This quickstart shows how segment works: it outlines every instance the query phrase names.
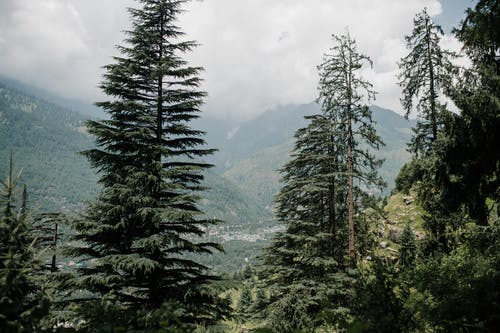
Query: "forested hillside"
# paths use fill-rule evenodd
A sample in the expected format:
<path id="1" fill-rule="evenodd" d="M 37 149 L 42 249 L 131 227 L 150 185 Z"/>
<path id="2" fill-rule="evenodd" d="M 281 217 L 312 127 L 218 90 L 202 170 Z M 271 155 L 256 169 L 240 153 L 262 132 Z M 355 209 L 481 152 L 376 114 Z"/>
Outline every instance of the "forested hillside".
<path id="1" fill-rule="evenodd" d="M 314 103 L 282 105 L 240 122 L 205 116 L 204 68 L 187 61 L 200 43 L 187 38 L 179 18 L 185 11 L 186 1 L 140 0 L 128 10 L 130 25 L 106 66 L 99 87 L 104 98 L 92 106 L 10 79 L 0 78 L 0 333 L 76 332 L 179 333 L 361 333 L 497 332 L 500 326 L 500 131 L 500 4 L 494 0 L 475 0 L 449 36 L 434 19 L 433 8 L 420 8 L 404 33 L 405 48 L 396 63 L 402 115 L 375 105 L 377 66 L 388 66 L 387 59 L 375 61 L 364 50 L 365 39 L 357 40 L 349 28 L 333 32 L 317 68 L 317 95 Z M 11 2 L 0 6 L 15 18 L 23 12 Z M 277 48 L 296 40 L 287 31 L 277 39 Z M 0 59 L 4 53 L 5 25 L 0 25 Z M 460 44 L 461 55 L 447 49 L 451 41 Z M 75 17 L 80 18 L 77 6 L 69 6 Z M 45 8 L 65 10 L 55 5 Z"/>
<path id="2" fill-rule="evenodd" d="M 308 105 L 283 107 L 276 110 L 269 111 L 248 123 L 242 124 L 234 134 L 224 142 L 220 142 L 221 152 L 215 155 L 214 162 L 227 167 L 223 175 L 237 184 L 260 204 L 260 208 L 273 209 L 273 198 L 277 193 L 281 185 L 279 181 L 279 169 L 289 160 L 293 145 L 292 132 L 305 125 L 304 117 L 318 112 L 319 108 L 318 104 L 306 104 Z M 415 124 L 415 120 L 407 120 L 394 112 L 373 105 L 372 110 L 376 130 L 386 144 L 376 153 L 385 161 L 379 172 L 388 185 L 381 193 L 388 194 L 394 187 L 394 180 L 402 165 L 410 160 L 410 155 L 407 151 L 407 143 L 411 135 L 411 129 Z M 241 146 L 248 151 L 248 156 L 242 155 L 241 151 L 232 154 L 231 150 Z"/>
<path id="3" fill-rule="evenodd" d="M 0 140 L 1 144 L 0 149 L 0 169 L 4 175 L 8 168 L 9 155 L 12 150 L 16 167 L 24 169 L 20 180 L 30 186 L 30 199 L 35 206 L 39 206 L 43 210 L 51 210 L 56 209 L 66 211 L 81 209 L 84 205 L 85 201 L 93 198 L 97 192 L 95 172 L 88 167 L 86 162 L 79 152 L 92 146 L 94 141 L 86 132 L 84 124 L 86 117 L 77 113 L 22 92 L 8 87 L 0 82 Z"/>

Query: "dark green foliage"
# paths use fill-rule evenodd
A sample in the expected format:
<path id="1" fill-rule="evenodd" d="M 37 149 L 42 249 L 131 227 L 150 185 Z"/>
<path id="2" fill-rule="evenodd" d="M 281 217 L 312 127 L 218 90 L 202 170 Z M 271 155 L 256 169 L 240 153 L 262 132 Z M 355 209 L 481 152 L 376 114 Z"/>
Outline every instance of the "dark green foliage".
<path id="1" fill-rule="evenodd" d="M 500 295 L 498 289 L 500 282 L 500 235 L 498 225 L 487 227 L 478 227 L 472 228 L 464 234 L 461 245 L 452 250 L 449 254 L 426 259 L 415 268 L 413 281 L 419 293 L 410 303 L 437 332 L 496 332 L 500 324 L 500 306 L 498 302 Z"/>
<path id="2" fill-rule="evenodd" d="M 0 331 L 7 333 L 30 332 L 37 332 L 41 331 L 40 325 L 43 318 L 47 313 L 49 304 L 41 286 L 37 284 L 33 274 L 37 271 L 39 264 L 35 257 L 33 249 L 33 239 L 30 233 L 29 224 L 31 218 L 27 210 L 27 196 L 26 187 L 24 187 L 21 200 L 16 199 L 16 191 L 19 181 L 20 175 L 14 176 L 13 171 L 12 154 L 11 154 L 8 177 L 5 181 L 1 180 L 0 205 L 1 209 L 0 214 Z"/>
<path id="3" fill-rule="evenodd" d="M 83 329 L 87 332 L 92 333 L 113 333 L 117 332 L 136 333 L 187 333 L 195 331 L 197 326 L 183 322 L 187 315 L 187 311 L 182 304 L 170 302 L 164 304 L 156 310 L 147 310 L 143 309 L 139 310 L 131 316 L 130 311 L 123 307 L 117 307 L 115 303 L 117 300 L 112 297 L 106 297 L 97 302 L 87 303 L 83 303 L 73 309 L 88 318 L 88 323 L 81 322 L 72 325 L 71 329 L 79 331 Z"/>
<path id="4" fill-rule="evenodd" d="M 268 302 L 264 288 L 258 287 L 257 290 L 254 301 L 251 307 L 251 311 L 254 315 L 254 317 L 259 318 L 265 318 L 266 316 L 266 309 Z"/>
<path id="5" fill-rule="evenodd" d="M 422 159 L 413 159 L 412 161 L 405 164 L 403 166 L 399 172 L 395 180 L 395 186 L 394 190 L 397 192 L 401 192 L 407 194 L 409 194 L 410 189 L 419 182 L 421 182 L 423 179 L 425 171 L 425 167 L 426 161 Z"/>
<path id="6" fill-rule="evenodd" d="M 415 100 L 417 113 L 420 118 L 414 130 L 415 134 L 410 145 L 410 150 L 418 155 L 426 154 L 430 151 L 432 143 L 438 138 L 438 133 L 444 124 L 444 118 L 446 111 L 445 106 L 440 103 L 438 98 L 443 90 L 449 87 L 451 80 L 450 72 L 452 68 L 450 61 L 451 53 L 441 49 L 439 42 L 443 32 L 440 26 L 434 24 L 426 9 L 425 9 L 414 18 L 414 28 L 411 35 L 406 36 L 407 47 L 411 50 L 407 56 L 401 59 L 400 66 L 401 72 L 399 77 L 400 85 L 403 89 L 403 96 L 401 100 L 406 117 L 412 112 Z"/>
<path id="7" fill-rule="evenodd" d="M 498 4 L 480 0 L 475 9 L 470 11 L 461 29 L 456 33 L 465 46 L 465 50 L 474 62 L 471 69 L 461 71 L 454 85 L 448 89 L 448 93 L 460 110 L 460 114 L 449 114 L 441 136 L 433 145 L 433 156 L 426 162 L 427 166 L 419 196 L 420 203 L 429 214 L 425 226 L 431 237 L 429 251 L 439 250 L 447 252 L 453 248 L 453 241 L 446 234 L 452 234 L 466 223 L 468 218 L 485 227 L 488 223 L 488 207 L 487 200 L 491 199 L 497 204 L 500 200 L 499 193 L 500 153 L 497 148 L 500 113 L 499 101 L 500 97 L 500 65 L 497 57 L 491 55 L 493 49 L 499 50 L 500 41 L 487 39 L 496 37 L 496 29 L 494 25 L 490 26 L 491 33 L 482 33 L 487 25 L 498 20 Z M 476 39 L 480 30 L 485 39 Z"/>
<path id="8" fill-rule="evenodd" d="M 443 125 L 426 158 L 420 161 L 423 173 L 417 188 L 419 202 L 426 212 L 423 225 L 426 232 L 422 245 L 422 257 L 416 260 L 412 274 L 406 274 L 404 283 L 412 286 L 413 290 L 407 301 L 407 308 L 412 309 L 426 331 L 443 332 L 496 332 L 500 322 L 497 287 L 500 283 L 499 264 L 500 245 L 497 210 L 499 199 L 500 153 L 498 149 L 498 133 L 500 114 L 500 73 L 498 27 L 500 8 L 498 1 L 477 1 L 476 9 L 469 9 L 461 27 L 455 31 L 473 63 L 471 69 L 461 69 L 453 85 L 445 88 L 461 112 L 457 114 L 447 114 Z"/>
<path id="9" fill-rule="evenodd" d="M 306 331 L 312 331 L 315 326 L 308 309 L 309 305 L 308 299 L 311 295 L 309 293 L 303 294 L 304 290 L 298 290 L 294 289 L 289 293 L 281 296 L 278 301 L 274 303 L 270 311 L 269 321 L 275 332 L 279 332 L 288 333 Z"/>
<path id="10" fill-rule="evenodd" d="M 189 66 L 180 56 L 197 45 L 192 41 L 178 41 L 183 34 L 174 23 L 184 1 L 158 0 L 143 0 L 139 9 L 129 9 L 133 22 L 131 31 L 127 32 L 126 46 L 118 47 L 122 55 L 114 58 L 114 63 L 106 66 L 106 72 L 101 88 L 110 97 L 109 101 L 96 103 L 110 115 L 108 120 L 87 122 L 88 131 L 96 137 L 97 148 L 83 152 L 94 167 L 100 171 L 100 183 L 103 189 L 96 202 L 90 205 L 81 218 L 75 222 L 75 246 L 67 253 L 78 257 L 86 264 L 71 281 L 71 288 L 85 290 L 82 308 L 83 319 L 90 317 L 103 298 L 111 300 L 106 307 L 111 319 L 127 318 L 129 328 L 138 328 L 141 324 L 137 314 L 143 311 L 157 311 L 167 302 L 181 303 L 186 311 L 183 320 L 211 322 L 226 314 L 227 308 L 210 284 L 216 277 L 209 274 L 205 266 L 188 258 L 186 254 L 208 254 L 221 247 L 216 243 L 203 241 L 205 228 L 218 221 L 205 219 L 197 205 L 198 191 L 202 190 L 203 171 L 211 166 L 198 160 L 214 151 L 204 148 L 203 132 L 190 128 L 190 121 L 196 118 L 205 93 L 199 90 L 201 68 Z M 111 315 L 116 310 L 117 317 Z"/>
<path id="11" fill-rule="evenodd" d="M 500 141 L 500 135 L 498 129 L 500 125 L 500 61 L 498 55 L 500 47 L 500 40 L 498 31 L 500 10 L 498 2 L 485 0 L 478 2 L 474 10 L 469 9 L 465 20 L 460 28 L 455 31 L 459 40 L 464 43 L 464 49 L 473 62 L 473 67 L 468 70 L 464 70 L 457 83 L 450 92 L 450 96 L 461 111 L 459 115 L 455 116 L 449 127 L 448 140 L 444 144 L 443 152 L 450 177 L 450 184 L 445 184 L 446 194 L 463 193 L 455 200 L 450 200 L 453 209 L 460 205 L 464 205 L 467 213 L 481 225 L 487 225 L 488 211 L 486 199 L 491 197 L 497 204 L 500 200 L 500 193 L 498 189 L 500 185 L 500 152 L 497 146 Z"/>
<path id="12" fill-rule="evenodd" d="M 401 245 L 399 253 L 399 263 L 398 261 L 399 266 L 405 269 L 413 267 L 416 257 L 417 248 L 416 247 L 416 241 L 415 236 L 411 227 L 410 222 L 406 222 L 405 226 L 401 235 L 401 240 L 400 238 Z"/>
<path id="13" fill-rule="evenodd" d="M 356 286 L 356 293 L 355 308 L 356 318 L 355 323 L 361 324 L 362 322 L 366 326 L 360 331 L 365 332 L 409 332 L 411 328 L 415 325 L 411 312 L 404 307 L 408 294 L 407 287 L 401 283 L 400 276 L 396 265 L 387 259 L 375 257 L 367 268 L 361 269 L 361 273 Z"/>
<path id="14" fill-rule="evenodd" d="M 253 303 L 252 290 L 247 284 L 244 284 L 241 290 L 240 298 L 238 302 L 238 311 L 239 315 L 243 318 L 247 318 L 249 314 L 250 310 L 251 307 Z"/>
<path id="15" fill-rule="evenodd" d="M 281 319 L 287 321 L 274 328 L 279 331 L 286 328 L 280 326 L 302 323 L 312 324 L 315 318 L 318 326 L 324 318 L 316 318 L 320 311 L 342 308 L 349 290 L 341 282 L 347 282 L 343 271 L 347 266 L 347 242 L 346 203 L 341 201 L 336 202 L 328 196 L 333 195 L 337 198 L 345 197 L 346 189 L 345 183 L 334 191 L 332 181 L 334 174 L 335 160 L 340 157 L 327 154 L 332 147 L 326 125 L 330 122 L 324 117 L 319 115 L 311 118 L 311 125 L 298 131 L 294 159 L 285 166 L 283 179 L 285 184 L 277 198 L 278 205 L 277 216 L 286 226 L 286 231 L 278 233 L 274 238 L 264 257 L 266 284 L 271 290 L 270 306 L 269 313 L 274 313 L 273 325 L 277 325 Z M 290 298 L 293 294 L 300 299 L 296 309 L 290 309 L 294 304 Z M 301 317 L 290 321 L 288 316 Z M 287 326 L 289 330 L 302 327 Z M 343 311 L 339 315 L 345 315 Z"/>

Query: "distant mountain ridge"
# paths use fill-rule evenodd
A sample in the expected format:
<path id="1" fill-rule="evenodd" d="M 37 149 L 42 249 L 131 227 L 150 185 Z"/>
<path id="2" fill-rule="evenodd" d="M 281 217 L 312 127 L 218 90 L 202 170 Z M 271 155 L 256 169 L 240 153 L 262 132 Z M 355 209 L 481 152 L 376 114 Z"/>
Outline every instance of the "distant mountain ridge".
<path id="1" fill-rule="evenodd" d="M 83 124 L 90 115 L 73 111 L 54 102 L 57 98 L 43 95 L 43 90 L 30 88 L 26 91 L 22 90 L 25 85 L 11 81 L 8 86 L 0 81 L 0 172 L 5 173 L 9 151 L 13 148 L 16 164 L 24 169 L 24 179 L 30 187 L 33 201 L 47 209 L 84 207 L 85 201 L 93 199 L 98 190 L 96 186 L 97 176 L 88 163 L 78 152 L 94 146 L 94 139 L 86 134 Z M 210 216 L 247 228 L 257 221 L 272 220 L 273 198 L 281 186 L 279 171 L 288 160 L 293 146 L 293 136 L 296 130 L 306 125 L 304 116 L 319 113 L 319 106 L 313 102 L 308 104 L 281 106 L 263 113 L 255 118 L 241 123 L 203 116 L 192 123 L 193 127 L 208 132 L 205 138 L 209 147 L 218 148 L 219 152 L 207 159 L 216 166 L 206 174 L 206 185 L 212 189 L 202 195 L 201 207 Z M 389 185 L 386 194 L 390 191 L 393 180 L 400 168 L 409 158 L 406 148 L 414 123 L 389 110 L 374 106 L 372 110 L 377 130 L 386 144 L 378 154 L 387 160 L 380 172 Z"/>
<path id="2" fill-rule="evenodd" d="M 0 76 L 0 83 L 9 88 L 14 89 L 27 95 L 41 99 L 49 103 L 55 104 L 70 111 L 75 111 L 88 117 L 97 118 L 103 118 L 105 115 L 101 109 L 91 103 L 87 103 L 80 100 L 65 98 L 49 92 L 43 89 L 9 78 Z"/>
<path id="3" fill-rule="evenodd" d="M 293 147 L 293 137 L 296 130 L 307 125 L 307 121 L 304 116 L 320 113 L 320 106 L 314 102 L 308 104 L 281 106 L 263 113 L 257 117 L 246 122 L 236 123 L 205 117 L 198 120 L 199 127 L 208 132 L 208 143 L 216 142 L 219 151 L 209 160 L 217 166 L 215 170 L 235 183 L 258 203 L 262 209 L 273 210 L 273 197 L 281 187 L 279 171 L 288 160 Z M 386 181 L 388 185 L 383 194 L 387 194 L 392 190 L 394 180 L 401 166 L 410 159 L 410 154 L 405 150 L 411 136 L 411 128 L 415 126 L 415 120 L 408 120 L 395 112 L 376 106 L 371 106 L 372 114 L 376 129 L 385 144 L 376 154 L 386 161 L 380 170 L 380 174 Z"/>
<path id="4" fill-rule="evenodd" d="M 49 98 L 34 96 L 30 91 L 24 92 L 20 83 L 15 89 L 0 82 L 0 178 L 6 176 L 10 151 L 13 152 L 16 170 L 23 169 L 21 182 L 28 184 L 31 204 L 40 211 L 51 210 L 63 210 L 75 212 L 84 207 L 87 201 L 92 200 L 98 192 L 96 171 L 91 169 L 88 161 L 78 153 L 94 146 L 94 139 L 85 132 L 84 123 L 89 116 L 68 109 L 52 102 L 48 102 Z M 208 217 L 224 220 L 233 225 L 240 225 L 241 229 L 260 221 L 268 221 L 272 219 L 271 213 L 260 209 L 257 203 L 229 180 L 209 170 L 205 176 L 205 185 L 212 189 L 203 193 L 200 205 Z"/>

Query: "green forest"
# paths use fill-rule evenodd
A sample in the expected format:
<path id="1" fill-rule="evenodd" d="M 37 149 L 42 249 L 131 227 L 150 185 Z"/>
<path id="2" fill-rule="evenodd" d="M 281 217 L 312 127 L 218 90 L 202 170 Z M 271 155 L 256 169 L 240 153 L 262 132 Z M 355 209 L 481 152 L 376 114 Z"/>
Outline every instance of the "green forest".
<path id="1" fill-rule="evenodd" d="M 500 5 L 497 0 L 477 0 L 452 32 L 463 48 L 460 55 L 442 47 L 443 30 L 424 7 L 415 17 L 405 37 L 406 55 L 397 62 L 402 116 L 373 105 L 377 92 L 362 72 L 376 65 L 348 29 L 333 35 L 318 67 L 317 97 L 315 103 L 278 108 L 233 130 L 233 124 L 208 120 L 201 115 L 209 92 L 202 90 L 203 68 L 191 65 L 186 57 L 200 44 L 188 39 L 178 20 L 186 1 L 162 0 L 139 0 L 139 6 L 128 10 L 131 26 L 105 70 L 99 89 L 107 97 L 90 110 L 81 110 L 77 104 L 50 97 L 43 92 L 0 79 L 0 333 L 61 332 L 197 333 L 404 332 L 498 332 L 500 325 Z M 467 66 L 456 63 L 460 56 L 470 60 Z"/>

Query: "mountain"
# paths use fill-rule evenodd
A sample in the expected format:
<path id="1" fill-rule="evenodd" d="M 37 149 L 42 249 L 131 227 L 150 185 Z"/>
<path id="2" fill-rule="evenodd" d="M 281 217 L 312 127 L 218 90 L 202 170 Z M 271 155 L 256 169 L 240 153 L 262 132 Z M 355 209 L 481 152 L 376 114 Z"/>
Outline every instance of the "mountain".
<path id="1" fill-rule="evenodd" d="M 296 130 L 306 124 L 304 116 L 312 113 L 316 110 L 316 106 L 313 102 L 309 104 L 280 106 L 274 109 L 266 111 L 256 118 L 243 122 L 237 122 L 207 117 L 200 118 L 197 123 L 200 128 L 207 132 L 207 141 L 210 145 L 214 145 L 219 148 L 219 152 L 212 157 L 211 162 L 215 164 L 218 172 L 222 173 L 237 164 L 237 163 L 262 150 L 273 146 L 282 144 L 292 138 Z"/>
<path id="2" fill-rule="evenodd" d="M 76 211 L 84 207 L 86 201 L 92 200 L 98 192 L 96 173 L 78 152 L 93 147 L 95 140 L 85 132 L 84 123 L 88 116 L 58 105 L 39 96 L 31 95 L 31 90 L 25 91 L 8 86 L 0 82 L 0 177 L 5 178 L 7 170 L 10 152 L 12 151 L 16 170 L 23 168 L 21 182 L 27 184 L 32 205 L 42 211 L 49 210 L 57 210 Z M 273 219 L 271 213 L 259 208 L 258 204 L 235 184 L 212 171 L 207 171 L 205 185 L 211 189 L 202 194 L 201 206 L 208 216 L 227 221 L 229 225 L 236 226 L 240 229 L 252 229 L 253 225 Z M 24 86 L 18 83 L 17 88 Z"/>
<path id="3" fill-rule="evenodd" d="M 85 160 L 78 152 L 90 148 L 93 143 L 92 138 L 87 135 L 83 126 L 85 120 L 84 116 L 39 98 L 8 87 L 0 82 L 0 177 L 5 178 L 10 153 L 12 150 L 16 170 L 23 168 L 21 182 L 28 184 L 31 202 L 48 210 L 57 209 L 67 210 L 82 207 L 85 201 L 91 199 L 96 193 L 95 183 L 97 178 L 94 172 L 90 170 Z"/>
<path id="4" fill-rule="evenodd" d="M 319 107 L 315 102 L 310 104 L 281 106 L 275 109 L 270 110 L 247 122 L 230 124 L 225 120 L 221 120 L 221 125 L 217 126 L 217 120 L 208 118 L 199 120 L 201 128 L 209 132 L 215 130 L 217 134 L 217 142 L 220 150 L 211 161 L 219 166 L 216 170 L 226 178 L 231 180 L 250 196 L 263 209 L 272 210 L 273 204 L 273 197 L 278 191 L 280 187 L 280 175 L 278 171 L 288 160 L 293 147 L 293 135 L 297 129 L 306 125 L 304 116 L 319 113 Z M 387 194 L 392 190 L 395 177 L 403 164 L 409 160 L 410 156 L 406 149 L 406 145 L 411 136 L 411 128 L 416 125 L 414 120 L 407 120 L 395 112 L 375 106 L 371 107 L 377 131 L 386 144 L 376 154 L 385 160 L 384 164 L 380 170 L 380 174 L 387 183 L 387 187 L 382 194 Z"/>
<path id="5" fill-rule="evenodd" d="M 76 99 L 65 98 L 49 92 L 43 89 L 9 78 L 0 76 L 0 84 L 2 84 L 6 87 L 19 91 L 21 91 L 25 94 L 42 99 L 50 103 L 52 103 L 70 111 L 75 111 L 90 118 L 103 118 L 105 115 L 102 110 L 91 103 L 84 102 Z"/>
<path id="6" fill-rule="evenodd" d="M 305 116 L 318 112 L 318 105 L 311 104 L 281 106 L 268 111 L 249 121 L 241 122 L 217 119 L 204 116 L 193 123 L 193 127 L 206 131 L 207 146 L 220 149 L 207 161 L 217 166 L 205 173 L 205 184 L 209 189 L 201 194 L 200 207 L 209 218 L 215 218 L 228 222 L 208 229 L 207 237 L 223 242 L 228 252 L 204 258 L 205 264 L 227 271 L 236 270 L 253 261 L 260 250 L 279 227 L 272 219 L 273 196 L 280 188 L 280 175 L 278 171 L 288 161 L 293 145 L 293 135 L 297 129 L 306 125 Z M 5 177 L 10 151 L 13 151 L 16 169 L 23 168 L 21 181 L 28 185 L 32 207 L 36 207 L 38 211 L 57 210 L 76 212 L 85 206 L 85 202 L 93 199 L 99 190 L 96 184 L 97 176 L 88 163 L 78 152 L 93 147 L 95 141 L 85 132 L 84 121 L 96 114 L 79 109 L 70 109 L 76 105 L 63 98 L 46 94 L 43 90 L 12 81 L 0 80 L 0 177 Z M 406 120 L 394 112 L 373 106 L 373 117 L 377 123 L 376 127 L 386 144 L 378 154 L 386 160 L 380 174 L 390 183 L 387 193 L 392 187 L 391 183 L 402 164 L 410 158 L 405 149 L 415 122 Z"/>

